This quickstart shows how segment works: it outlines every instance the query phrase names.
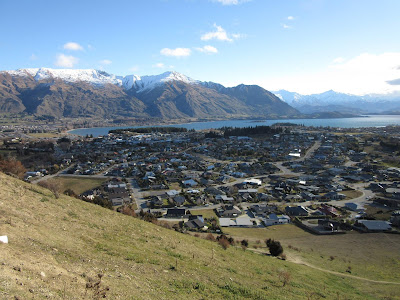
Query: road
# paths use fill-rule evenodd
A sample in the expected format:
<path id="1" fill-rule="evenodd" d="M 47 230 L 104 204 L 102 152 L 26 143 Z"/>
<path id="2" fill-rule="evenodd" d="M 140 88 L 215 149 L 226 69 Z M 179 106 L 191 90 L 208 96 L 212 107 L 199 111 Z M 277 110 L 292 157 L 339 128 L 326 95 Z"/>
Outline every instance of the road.
<path id="1" fill-rule="evenodd" d="M 321 141 L 316 141 L 306 152 L 304 156 L 300 158 L 288 161 L 275 162 L 273 163 L 276 167 L 280 169 L 281 173 L 272 174 L 275 175 L 286 175 L 297 176 L 297 177 L 301 175 L 301 173 L 299 173 L 293 172 L 284 166 L 283 165 L 284 163 L 289 162 L 302 162 L 306 159 L 310 158 L 314 153 L 321 145 Z"/>

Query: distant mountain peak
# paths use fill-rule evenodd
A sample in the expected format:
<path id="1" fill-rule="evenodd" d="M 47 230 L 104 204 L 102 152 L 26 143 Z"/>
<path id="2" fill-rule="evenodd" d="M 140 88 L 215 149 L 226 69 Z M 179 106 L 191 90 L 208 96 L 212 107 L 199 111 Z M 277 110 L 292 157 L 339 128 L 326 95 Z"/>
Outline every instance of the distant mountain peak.
<path id="1" fill-rule="evenodd" d="M 100 70 L 90 69 L 55 69 L 42 67 L 42 68 L 21 69 L 8 71 L 3 71 L 0 73 L 7 73 L 13 76 L 32 76 L 37 81 L 51 79 L 60 79 L 67 82 L 74 83 L 72 82 L 84 81 L 96 85 L 114 84 L 119 86 L 123 86 L 127 90 L 135 88 L 137 92 L 140 92 L 151 89 L 166 82 L 173 81 L 180 81 L 191 84 L 195 84 L 199 82 L 176 71 L 168 71 L 158 75 L 141 76 L 137 75 L 118 76 Z"/>

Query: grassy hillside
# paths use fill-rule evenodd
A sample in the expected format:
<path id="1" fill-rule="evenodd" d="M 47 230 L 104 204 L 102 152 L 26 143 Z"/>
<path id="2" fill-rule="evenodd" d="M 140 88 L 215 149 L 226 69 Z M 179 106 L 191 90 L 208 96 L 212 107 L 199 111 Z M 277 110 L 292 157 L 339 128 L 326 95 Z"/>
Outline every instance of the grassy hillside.
<path id="1" fill-rule="evenodd" d="M 24 183 L 0 173 L 0 235 L 8 235 L 10 244 L 0 244 L 0 299 L 45 299 L 93 299 L 94 288 L 87 289 L 89 277 L 94 278 L 100 273 L 104 274 L 100 286 L 110 287 L 106 294 L 109 299 L 314 299 L 375 299 L 379 298 L 394 299 L 398 296 L 398 285 L 376 283 L 330 274 L 304 266 L 232 247 L 224 251 L 217 243 L 182 234 L 65 196 L 55 199 L 50 192 L 40 187 Z M 283 275 L 290 276 L 289 282 L 283 287 Z"/>

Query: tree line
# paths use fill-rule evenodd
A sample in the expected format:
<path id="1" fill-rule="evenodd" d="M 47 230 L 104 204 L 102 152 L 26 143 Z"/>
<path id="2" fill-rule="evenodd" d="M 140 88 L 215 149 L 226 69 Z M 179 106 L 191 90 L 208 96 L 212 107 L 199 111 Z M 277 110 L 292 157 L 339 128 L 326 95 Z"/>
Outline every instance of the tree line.
<path id="1" fill-rule="evenodd" d="M 118 129 L 110 130 L 109 133 L 118 134 L 122 134 L 131 132 L 138 133 L 151 133 L 155 132 L 162 133 L 174 133 L 185 132 L 189 131 L 185 128 L 175 127 L 145 127 L 143 128 L 134 128 Z"/>

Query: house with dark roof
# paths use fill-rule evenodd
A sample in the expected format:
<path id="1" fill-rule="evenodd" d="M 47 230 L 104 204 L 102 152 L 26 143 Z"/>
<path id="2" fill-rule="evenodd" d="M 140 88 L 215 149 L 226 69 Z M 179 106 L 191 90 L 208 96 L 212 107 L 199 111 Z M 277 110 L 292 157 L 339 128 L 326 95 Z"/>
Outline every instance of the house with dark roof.
<path id="1" fill-rule="evenodd" d="M 356 224 L 353 227 L 364 232 L 379 232 L 389 231 L 393 230 L 389 222 L 385 221 L 377 220 L 357 220 Z"/>
<path id="2" fill-rule="evenodd" d="M 291 207 L 287 206 L 285 209 L 285 211 L 288 215 L 293 216 L 308 216 L 309 212 L 308 211 L 305 207 L 301 206 Z"/>
<path id="3" fill-rule="evenodd" d="M 172 208 L 167 210 L 167 213 L 165 217 L 170 218 L 182 218 L 186 215 L 186 211 L 185 209 L 173 208 Z"/>
<path id="4" fill-rule="evenodd" d="M 238 217 L 242 213 L 240 209 L 236 206 L 232 205 L 227 205 L 219 211 L 219 213 L 220 217 L 227 218 L 231 218 Z"/>
<path id="5" fill-rule="evenodd" d="M 197 229 L 201 229 L 205 228 L 205 223 L 203 217 L 204 216 L 199 215 L 193 216 L 195 215 L 191 215 L 190 217 L 189 215 L 189 220 L 183 224 L 183 225 L 189 229 L 193 229 L 193 230 Z"/>

